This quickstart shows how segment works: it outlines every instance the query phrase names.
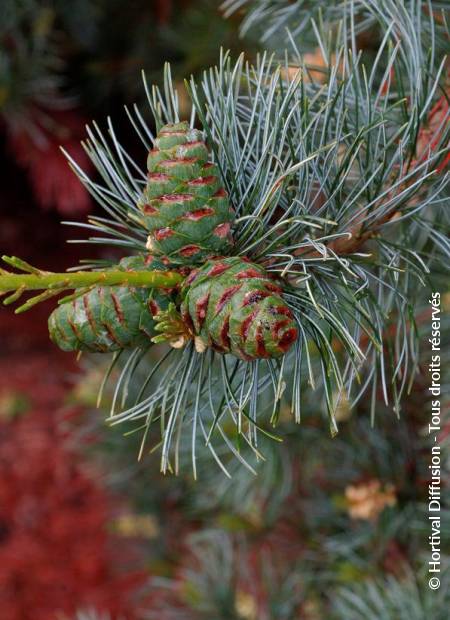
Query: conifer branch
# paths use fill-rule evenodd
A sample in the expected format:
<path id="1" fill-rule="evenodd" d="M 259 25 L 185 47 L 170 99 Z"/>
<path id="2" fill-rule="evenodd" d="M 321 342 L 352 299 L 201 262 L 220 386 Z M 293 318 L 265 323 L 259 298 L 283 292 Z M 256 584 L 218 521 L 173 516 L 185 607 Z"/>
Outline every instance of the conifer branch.
<path id="1" fill-rule="evenodd" d="M 267 432 L 265 425 L 276 422 L 287 402 L 295 420 L 300 421 L 304 397 L 317 388 L 333 434 L 337 431 L 336 413 L 343 398 L 353 405 L 369 392 L 372 418 L 380 398 L 397 413 L 417 369 L 419 345 L 415 325 L 419 292 L 436 269 L 449 264 L 448 207 L 450 132 L 446 59 L 442 44 L 445 28 L 432 18 L 438 3 L 359 0 L 352 2 L 287 2 L 231 0 L 226 3 L 231 12 L 241 7 L 249 8 L 247 26 L 262 20 L 274 34 L 293 10 L 302 9 L 289 24 L 289 47 L 281 61 L 265 51 L 251 65 L 242 55 L 235 61 L 223 51 L 216 66 L 186 84 L 193 105 L 190 124 L 183 120 L 183 132 L 205 131 L 193 144 L 208 144 L 214 173 L 236 217 L 230 224 L 234 243 L 226 255 L 261 265 L 278 284 L 299 337 L 282 358 L 240 359 L 208 346 L 205 351 L 185 332 L 180 318 L 165 304 L 151 318 L 150 337 L 114 357 L 111 369 L 117 368 L 110 423 L 128 422 L 144 430 L 141 454 L 152 439 L 150 427 L 159 427 L 162 471 L 178 471 L 180 455 L 187 444 L 196 472 L 196 455 L 205 444 L 222 471 L 229 473 L 229 464 L 222 464 L 223 449 L 253 470 L 240 448 L 246 444 L 259 460 L 258 437 Z M 144 162 L 165 151 L 151 130 L 181 121 L 176 89 L 167 64 L 163 88 L 144 86 L 152 119 L 149 125 L 137 107 L 127 110 L 128 119 L 143 147 L 136 160 L 122 145 L 110 119 L 105 131 L 94 123 L 83 146 L 98 175 L 92 177 L 68 156 L 70 165 L 105 213 L 74 224 L 91 232 L 87 243 L 126 248 L 127 254 L 148 254 L 148 221 L 142 218 L 142 201 L 150 182 Z M 42 272 L 14 259 L 24 274 L 0 274 L 0 291 L 12 293 L 5 302 L 15 302 L 25 290 L 45 290 L 18 310 L 24 309 L 67 288 L 75 288 L 75 295 L 95 293 L 89 289 L 100 284 L 171 288 L 182 280 L 180 275 L 163 271 L 105 271 L 101 262 L 89 266 L 99 271 L 65 274 Z M 375 26 L 380 33 L 377 53 L 360 54 L 359 33 Z M 318 48 L 325 62 L 322 72 L 309 71 L 304 51 L 312 46 Z M 157 362 L 142 352 L 152 340 L 173 345 Z M 318 9 L 318 20 L 311 20 L 311 8 Z M 299 34 L 309 30 L 308 45 Z M 370 242 L 370 253 L 362 252 L 365 242 Z M 320 8 L 331 7 L 321 18 Z"/>
<path id="2" fill-rule="evenodd" d="M 70 272 L 56 273 L 37 269 L 18 258 L 3 256 L 3 261 L 24 273 L 15 273 L 0 269 L 0 294 L 13 293 L 4 299 L 3 303 L 7 305 L 16 301 L 25 291 L 44 290 L 44 293 L 30 299 L 14 312 L 19 313 L 27 310 L 39 302 L 54 296 L 66 290 L 79 289 L 84 289 L 94 286 L 123 286 L 153 288 L 171 288 L 179 284 L 184 279 L 179 273 L 167 271 L 123 271 L 115 270 Z"/>

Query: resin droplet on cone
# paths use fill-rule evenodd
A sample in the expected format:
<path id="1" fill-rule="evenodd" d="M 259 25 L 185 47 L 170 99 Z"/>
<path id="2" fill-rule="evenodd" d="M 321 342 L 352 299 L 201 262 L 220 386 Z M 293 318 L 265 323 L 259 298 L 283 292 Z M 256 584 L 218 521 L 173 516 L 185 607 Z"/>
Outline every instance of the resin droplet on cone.
<path id="1" fill-rule="evenodd" d="M 234 212 L 229 203 L 227 194 L 221 185 L 217 168 L 213 163 L 208 162 L 208 152 L 200 131 L 190 128 L 187 122 L 163 126 L 156 139 L 154 149 L 149 152 L 147 163 L 148 171 L 148 181 L 142 197 L 137 206 L 141 213 L 139 219 L 142 225 L 150 232 L 147 245 L 149 251 L 171 263 L 192 265 L 199 264 L 216 255 L 229 254 L 232 246 L 231 226 L 234 221 Z"/>
<path id="2" fill-rule="evenodd" d="M 49 331 L 51 340 L 65 351 L 109 352 L 127 348 L 150 346 L 152 337 L 156 335 L 154 317 L 161 309 L 166 309 L 171 299 L 170 293 L 161 289 L 134 288 L 124 286 L 106 287 L 97 287 L 75 299 L 62 304 L 53 311 L 49 318 Z M 122 259 L 117 269 L 135 271 L 156 269 L 161 270 L 168 269 L 162 263 L 151 257 L 135 256 Z"/>
<path id="3" fill-rule="evenodd" d="M 263 358 L 278 357 L 285 354 L 298 337 L 298 330 L 291 311 L 283 299 L 281 289 L 274 280 L 270 278 L 264 268 L 239 257 L 232 257 L 209 261 L 199 269 L 192 272 L 183 285 L 181 310 L 184 321 L 188 324 L 197 340 L 221 353 L 230 353 L 244 360 Z"/>

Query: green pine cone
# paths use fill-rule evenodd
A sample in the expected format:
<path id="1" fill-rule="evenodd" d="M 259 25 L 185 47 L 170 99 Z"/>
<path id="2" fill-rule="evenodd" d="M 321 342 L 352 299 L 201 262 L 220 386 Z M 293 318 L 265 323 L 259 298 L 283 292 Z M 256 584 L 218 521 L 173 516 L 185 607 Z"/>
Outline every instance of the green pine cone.
<path id="1" fill-rule="evenodd" d="M 190 265 L 201 264 L 207 259 L 215 255 L 229 254 L 232 245 L 231 226 L 234 220 L 234 212 L 229 203 L 227 194 L 221 185 L 217 168 L 213 163 L 208 162 L 208 151 L 201 134 L 198 130 L 189 128 L 188 122 L 182 122 L 164 126 L 156 137 L 154 149 L 149 152 L 147 163 L 148 167 L 148 182 L 138 206 L 142 214 L 139 221 L 150 232 L 147 247 L 152 254 L 162 257 L 169 263 Z"/>
<path id="2" fill-rule="evenodd" d="M 249 262 L 241 257 L 229 257 L 209 261 L 199 269 L 193 271 L 184 283 L 181 291 L 182 299 L 181 311 L 183 319 L 196 337 L 197 344 L 211 347 L 220 353 L 230 353 L 245 360 L 283 356 L 298 337 L 298 330 L 291 311 L 283 300 L 281 288 L 271 279 L 263 267 Z"/>
<path id="3" fill-rule="evenodd" d="M 74 300 L 62 304 L 53 311 L 48 320 L 50 339 L 64 351 L 110 352 L 126 348 L 143 347 L 151 344 L 150 340 L 156 333 L 154 329 L 154 316 L 162 309 L 166 309 L 171 299 L 170 294 L 160 289 L 131 288 L 125 286 L 115 287 L 97 287 L 78 297 Z M 121 259 L 117 268 L 121 270 L 149 270 L 154 269 L 163 270 L 168 268 L 153 257 L 134 256 Z"/>

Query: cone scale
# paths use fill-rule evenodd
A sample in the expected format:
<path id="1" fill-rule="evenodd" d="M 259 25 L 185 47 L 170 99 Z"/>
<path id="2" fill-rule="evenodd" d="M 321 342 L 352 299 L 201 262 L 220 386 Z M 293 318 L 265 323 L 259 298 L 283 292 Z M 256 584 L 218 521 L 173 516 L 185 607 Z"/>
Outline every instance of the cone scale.
<path id="1" fill-rule="evenodd" d="M 181 292 L 182 297 L 181 314 L 200 346 L 210 347 L 221 353 L 230 353 L 244 360 L 279 357 L 286 353 L 298 337 L 298 331 L 293 315 L 282 296 L 282 290 L 261 266 L 250 262 L 240 257 L 231 257 L 209 261 L 199 269 L 193 271 L 184 283 Z"/>

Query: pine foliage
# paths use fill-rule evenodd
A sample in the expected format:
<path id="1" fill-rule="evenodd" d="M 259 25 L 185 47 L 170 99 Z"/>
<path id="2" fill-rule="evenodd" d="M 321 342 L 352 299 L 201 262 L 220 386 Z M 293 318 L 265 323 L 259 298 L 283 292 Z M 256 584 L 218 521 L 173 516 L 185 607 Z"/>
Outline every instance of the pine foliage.
<path id="1" fill-rule="evenodd" d="M 337 433 L 336 411 L 345 400 L 353 405 L 368 394 L 373 422 L 378 395 L 399 416 L 401 403 L 410 387 L 418 366 L 418 336 L 415 320 L 422 291 L 449 262 L 448 199 L 450 135 L 447 64 L 441 44 L 446 32 L 445 14 L 431 2 L 362 2 L 333 3 L 323 17 L 308 22 L 324 64 L 313 72 L 297 42 L 303 27 L 289 35 L 289 46 L 282 59 L 263 51 L 253 62 L 221 52 L 218 64 L 184 84 L 191 101 L 191 121 L 182 120 L 177 89 L 166 64 L 163 87 L 144 85 L 149 109 L 125 108 L 143 155 L 127 153 L 109 118 L 105 132 L 94 122 L 83 147 L 97 173 L 95 179 L 68 155 L 73 170 L 106 213 L 75 224 L 91 231 L 90 243 L 123 250 L 128 256 L 154 248 L 168 267 L 171 260 L 185 263 L 176 280 L 186 277 L 180 294 L 156 319 L 155 337 L 141 339 L 121 332 L 124 318 L 115 310 L 116 327 L 99 314 L 106 329 L 127 337 L 125 350 L 119 338 L 108 376 L 116 377 L 109 421 L 132 423 L 132 430 L 143 431 L 141 454 L 146 450 L 151 429 L 160 427 L 161 470 L 177 472 L 186 445 L 190 447 L 195 475 L 198 450 L 206 445 L 225 472 L 218 451 L 222 444 L 243 463 L 248 449 L 258 459 L 262 457 L 258 444 L 260 434 L 271 437 L 281 411 L 288 408 L 297 422 L 301 420 L 304 397 L 314 390 L 326 407 L 331 434 Z M 201 301 L 196 292 L 196 263 L 182 253 L 195 247 L 199 262 L 219 249 L 207 239 L 210 229 L 226 244 L 220 248 L 239 272 L 244 263 L 264 275 L 257 296 L 263 322 L 247 340 L 243 290 L 227 300 L 227 313 L 214 323 L 217 306 L 202 327 L 195 318 Z M 184 211 L 194 197 L 179 192 L 179 179 L 162 174 L 178 187 L 159 201 L 159 183 L 148 182 L 161 166 L 193 167 L 186 179 L 197 184 L 198 166 L 182 155 L 188 146 L 214 174 L 214 186 L 222 189 L 208 199 L 207 222 L 178 222 L 178 206 Z M 23 286 L 6 299 L 6 304 L 19 299 L 26 282 L 54 278 L 57 287 L 29 300 L 19 311 L 51 296 L 82 274 L 47 274 L 7 256 L 9 263 L 23 265 L 30 276 L 1 272 L 3 283 L 23 280 Z M 234 290 L 228 273 L 211 279 L 199 269 L 201 288 Z M 370 51 L 360 49 L 359 33 L 367 27 L 366 16 L 377 28 L 378 44 Z M 106 277 L 105 261 L 85 261 L 86 279 Z M 275 19 L 284 3 L 258 3 L 255 17 L 264 9 Z M 59 326 L 71 328 L 72 307 Z M 81 312 L 90 298 L 85 295 L 74 304 Z M 165 273 L 153 271 L 148 274 L 163 282 Z M 136 302 L 134 335 L 140 331 Z M 230 320 L 236 300 L 240 301 L 239 312 Z M 272 305 L 264 307 L 270 286 Z M 150 178 L 144 165 L 148 155 Z M 312 11 L 309 2 L 301 10 Z"/>
<path id="2" fill-rule="evenodd" d="M 300 337 L 285 358 L 244 362 L 213 353 L 197 353 L 192 346 L 166 352 L 150 370 L 134 404 L 128 400 L 128 385 L 144 355 L 138 348 L 127 357 L 119 355 L 123 362 L 110 421 L 136 423 L 146 436 L 152 423 L 158 420 L 161 430 L 162 470 L 178 469 L 178 449 L 189 431 L 195 472 L 196 446 L 205 442 L 215 455 L 214 441 L 221 440 L 242 460 L 234 440 L 225 429 L 228 419 L 237 430 L 236 438 L 258 454 L 257 434 L 276 422 L 282 402 L 287 401 L 296 420 L 300 420 L 305 376 L 310 388 L 325 396 L 332 433 L 338 430 L 333 413 L 343 397 L 355 402 L 368 392 L 372 400 L 372 416 L 378 391 L 397 414 L 417 367 L 417 336 L 414 324 L 417 291 L 426 284 L 432 270 L 448 262 L 448 174 L 445 170 L 449 147 L 449 108 L 443 85 L 446 78 L 445 60 L 433 44 L 425 49 L 433 20 L 428 15 L 428 28 L 418 28 L 416 3 L 401 3 L 392 23 L 389 1 L 370 13 L 386 29 L 369 67 L 358 49 L 355 24 L 359 3 L 348 5 L 332 38 L 315 28 L 316 38 L 326 62 L 323 76 L 315 77 L 308 70 L 293 38 L 282 62 L 265 52 L 254 63 L 222 53 L 218 65 L 186 84 L 192 103 L 191 126 L 200 123 L 237 216 L 234 253 L 263 264 L 270 273 L 284 278 L 284 297 L 295 317 Z M 95 232 L 90 242 L 124 247 L 128 252 L 145 250 L 146 232 L 130 218 L 146 183 L 144 152 L 152 147 L 154 135 L 137 106 L 126 112 L 143 146 L 142 160 L 134 161 L 121 145 L 110 120 L 106 134 L 95 124 L 84 147 L 103 180 L 92 180 L 72 161 L 73 168 L 106 212 L 106 217 L 92 217 L 87 227 Z M 163 90 L 145 85 L 155 128 L 180 121 L 177 92 L 167 65 Z"/>
<path id="3" fill-rule="evenodd" d="M 395 23 L 399 30 L 422 39 L 424 47 L 430 44 L 439 46 L 443 52 L 448 51 L 449 13 L 448 3 L 441 0 L 370 0 L 225 0 L 222 4 L 224 15 L 228 17 L 237 12 L 244 14 L 241 26 L 242 36 L 255 29 L 262 41 L 269 45 L 278 44 L 287 31 L 299 42 L 310 46 L 313 41 L 310 35 L 312 22 L 314 30 L 321 24 L 332 30 L 341 19 L 351 15 L 353 32 L 357 35 L 383 32 Z"/>
<path id="4" fill-rule="evenodd" d="M 414 574 L 409 574 L 406 579 L 399 580 L 392 577 L 385 579 L 339 590 L 336 594 L 335 602 L 336 612 L 336 620 L 359 620 L 362 616 L 368 620 L 390 620 L 394 619 L 405 620 L 423 620 L 428 617 L 434 620 L 443 620 L 447 618 L 450 601 L 449 586 L 449 577 L 448 573 L 444 573 L 440 589 L 436 592 L 429 588 L 426 578 L 415 578 Z"/>

